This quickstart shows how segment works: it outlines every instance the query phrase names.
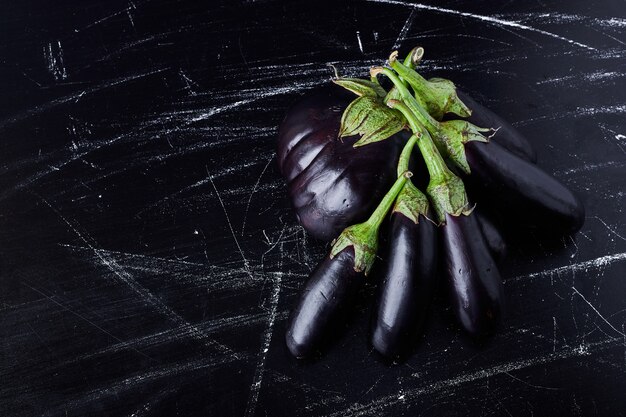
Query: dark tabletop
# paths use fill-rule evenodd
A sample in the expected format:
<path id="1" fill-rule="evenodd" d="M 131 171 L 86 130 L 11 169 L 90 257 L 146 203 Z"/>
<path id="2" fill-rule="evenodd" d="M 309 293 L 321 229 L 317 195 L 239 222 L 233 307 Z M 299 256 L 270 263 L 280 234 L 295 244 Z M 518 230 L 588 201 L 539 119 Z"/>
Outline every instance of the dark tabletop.
<path id="1" fill-rule="evenodd" d="M 452 1 L 411 4 L 393 0 L 378 0 L 326 6 L 319 2 L 231 2 L 154 0 L 52 1 L 4 1 L 0 18 L 0 410 L 2 416 L 254 416 L 432 416 L 618 416 L 626 414 L 626 6 L 623 0 Z M 577 235 L 549 245 L 542 242 L 509 242 L 512 251 L 502 266 L 508 305 L 505 327 L 482 347 L 472 344 L 457 330 L 444 297 L 437 296 L 423 339 L 408 361 L 391 367 L 378 360 L 367 345 L 367 325 L 373 285 L 368 286 L 349 331 L 318 361 L 302 365 L 289 357 L 284 344 L 285 318 L 308 274 L 328 249 L 325 244 L 313 241 L 296 222 L 274 161 L 277 126 L 288 107 L 308 90 L 329 81 L 332 62 L 342 75 L 363 76 L 397 47 L 403 54 L 418 43 L 427 49 L 422 72 L 448 78 L 519 127 L 537 148 L 540 165 L 580 195 L 587 209 L 586 223 Z"/>

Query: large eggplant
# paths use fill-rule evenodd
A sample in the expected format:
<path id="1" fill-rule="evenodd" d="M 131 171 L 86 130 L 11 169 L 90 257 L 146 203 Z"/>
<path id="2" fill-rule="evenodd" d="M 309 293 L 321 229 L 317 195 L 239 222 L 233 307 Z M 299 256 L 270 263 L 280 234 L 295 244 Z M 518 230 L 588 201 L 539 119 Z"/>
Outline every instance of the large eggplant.
<path id="1" fill-rule="evenodd" d="M 289 319 L 286 340 L 287 347 L 293 356 L 297 358 L 307 358 L 317 352 L 331 337 L 333 330 L 337 330 L 348 311 L 356 294 L 365 282 L 365 273 L 355 271 L 354 248 L 348 247 L 332 258 L 328 256 L 319 264 L 310 276 Z"/>
<path id="2" fill-rule="evenodd" d="M 532 162 L 536 162 L 537 158 L 536 152 L 528 140 L 516 128 L 489 109 L 483 106 L 461 91 L 457 90 L 458 97 L 472 110 L 472 115 L 466 120 L 477 126 L 497 129 L 495 135 L 491 139 L 521 158 Z"/>
<path id="3" fill-rule="evenodd" d="M 332 240 L 345 227 L 365 219 L 395 178 L 395 164 L 402 147 L 408 137 L 408 133 L 401 132 L 384 141 L 370 144 L 359 148 L 352 147 L 359 137 L 338 138 L 341 118 L 343 112 L 355 95 L 338 86 L 333 85 L 322 88 L 306 97 L 289 110 L 279 129 L 278 146 L 278 167 L 288 183 L 288 192 L 298 220 L 311 235 L 322 240 Z M 458 95 L 474 111 L 469 120 L 480 126 L 500 128 L 490 143 L 498 143 L 523 158 L 533 162 L 537 157 L 531 145 L 515 128 L 486 108 L 477 103 L 459 90 Z M 411 167 L 416 174 L 415 181 L 420 182 L 420 168 Z"/>
<path id="4" fill-rule="evenodd" d="M 553 177 L 537 166 L 513 154 L 495 142 L 474 142 L 465 144 L 466 157 L 472 172 L 464 180 L 473 199 L 479 202 L 503 218 L 501 223 L 533 229 L 544 234 L 556 235 L 573 233 L 580 229 L 584 221 L 584 207 L 578 198 L 566 187 Z"/>
<path id="5" fill-rule="evenodd" d="M 338 138 L 342 113 L 355 95 L 334 84 L 306 97 L 290 110 L 279 128 L 278 149 L 278 164 L 282 174 L 288 182 L 288 192 L 299 222 L 310 234 L 319 239 L 332 240 L 347 226 L 362 221 L 369 215 L 396 178 L 396 164 L 401 150 L 409 135 L 405 132 L 397 134 L 386 140 L 354 149 L 353 144 L 358 140 L 358 136 Z"/>
<path id="6" fill-rule="evenodd" d="M 457 216 L 446 214 L 446 220 L 441 231 L 444 266 L 444 272 L 447 278 L 451 306 L 463 329 L 472 336 L 477 337 L 490 335 L 496 330 L 504 310 L 504 297 L 502 281 L 499 272 L 485 241 L 474 213 L 467 215 L 462 215 Z"/>
<path id="7" fill-rule="evenodd" d="M 376 307 L 373 309 L 371 325 L 371 346 L 384 357 L 389 359 L 402 358 L 410 349 L 412 343 L 419 334 L 432 298 L 436 275 L 436 260 L 437 254 L 436 225 L 420 214 L 417 224 L 400 212 L 393 212 L 390 220 L 388 248 L 384 266 L 380 272 L 382 281 L 379 285 Z"/>

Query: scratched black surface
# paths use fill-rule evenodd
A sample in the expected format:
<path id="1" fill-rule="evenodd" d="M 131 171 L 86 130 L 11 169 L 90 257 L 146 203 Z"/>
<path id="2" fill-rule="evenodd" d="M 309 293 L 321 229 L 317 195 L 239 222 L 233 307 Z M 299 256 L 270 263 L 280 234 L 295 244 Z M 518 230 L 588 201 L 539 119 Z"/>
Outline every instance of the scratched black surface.
<path id="1" fill-rule="evenodd" d="M 358 415 L 615 416 L 626 414 L 626 218 L 623 209 L 626 199 L 626 9 L 623 1 L 432 2 L 415 4 L 378 0 L 325 7 L 321 3 L 150 1 L 3 2 L 0 30 L 0 414 L 10 416 L 74 416 L 97 415 L 146 416 Z M 482 348 L 469 344 L 452 323 L 444 299 L 437 299 L 424 339 L 407 363 L 389 367 L 379 362 L 366 345 L 369 288 L 351 329 L 320 362 L 299 364 L 289 358 L 282 342 L 286 315 L 306 277 L 327 248 L 311 240 L 296 223 L 273 159 L 276 128 L 288 106 L 308 89 L 328 81 L 332 62 L 343 75 L 362 75 L 397 46 L 404 52 L 418 43 L 426 47 L 425 74 L 448 77 L 524 131 L 538 149 L 541 165 L 581 195 L 587 208 L 587 222 L 579 234 L 554 246 L 519 241 L 503 267 L 509 310 L 505 328 Z"/>

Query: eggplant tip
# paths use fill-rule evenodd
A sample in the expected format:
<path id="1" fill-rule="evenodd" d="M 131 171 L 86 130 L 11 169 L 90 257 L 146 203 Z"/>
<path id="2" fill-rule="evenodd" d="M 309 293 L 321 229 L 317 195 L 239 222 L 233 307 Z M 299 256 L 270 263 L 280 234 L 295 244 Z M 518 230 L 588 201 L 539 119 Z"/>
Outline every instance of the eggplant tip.
<path id="1" fill-rule="evenodd" d="M 286 344 L 287 348 L 292 356 L 297 359 L 305 359 L 311 356 L 312 350 L 307 344 L 301 341 L 295 340 L 291 332 L 287 332 L 285 339 Z"/>

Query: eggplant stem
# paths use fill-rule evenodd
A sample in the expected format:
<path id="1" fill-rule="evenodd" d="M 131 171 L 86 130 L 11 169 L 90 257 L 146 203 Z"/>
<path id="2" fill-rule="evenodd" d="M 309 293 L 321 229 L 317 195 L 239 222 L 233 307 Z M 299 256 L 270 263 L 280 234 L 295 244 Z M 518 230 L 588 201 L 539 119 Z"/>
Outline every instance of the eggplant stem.
<path id="1" fill-rule="evenodd" d="M 397 173 L 398 177 L 402 175 L 405 172 L 409 170 L 410 157 L 415 144 L 418 141 L 422 134 L 420 133 L 414 133 L 409 139 L 405 145 L 403 149 L 399 158 L 397 169 Z"/>
<path id="2" fill-rule="evenodd" d="M 434 144 L 431 135 L 420 124 L 414 114 L 405 103 L 397 100 L 390 100 L 388 104 L 391 107 L 400 111 L 406 119 L 415 135 L 419 135 L 420 139 L 418 142 L 418 146 L 424 158 L 432 181 L 438 183 L 442 183 L 447 182 L 450 177 L 455 175 L 449 169 L 445 163 L 438 150 Z"/>
<path id="3" fill-rule="evenodd" d="M 381 67 L 375 67 L 369 72 L 376 75 L 381 73 L 390 79 L 400 94 L 403 100 L 415 115 L 422 125 L 423 124 L 433 135 L 440 130 L 439 122 L 431 116 L 428 113 L 410 92 L 396 73 L 389 68 Z"/>
<path id="4" fill-rule="evenodd" d="M 396 100 L 390 100 L 388 103 L 389 106 L 400 111 L 407 120 L 414 134 L 420 133 L 421 135 L 417 143 L 422 154 L 428 169 L 430 177 L 427 193 L 432 201 L 435 212 L 440 222 L 445 222 L 445 214 L 459 215 L 467 212 L 468 202 L 466 191 L 462 180 L 450 171 L 434 143 L 428 131 L 422 127 L 412 111 L 404 102 Z"/>
<path id="5" fill-rule="evenodd" d="M 347 247 L 352 246 L 354 250 L 354 270 L 358 272 L 363 271 L 367 276 L 373 265 L 378 247 L 378 234 L 380 226 L 398 195 L 412 175 L 411 171 L 405 171 L 396 180 L 367 221 L 347 227 L 332 244 L 330 255 L 331 259 Z"/>
<path id="6" fill-rule="evenodd" d="M 413 174 L 408 170 L 401 173 L 396 180 L 393 185 L 383 198 L 375 210 L 367 220 L 365 223 L 377 230 L 391 207 L 395 201 L 397 196 L 404 186 L 406 182 Z"/>

